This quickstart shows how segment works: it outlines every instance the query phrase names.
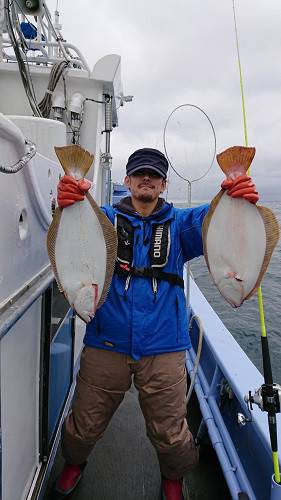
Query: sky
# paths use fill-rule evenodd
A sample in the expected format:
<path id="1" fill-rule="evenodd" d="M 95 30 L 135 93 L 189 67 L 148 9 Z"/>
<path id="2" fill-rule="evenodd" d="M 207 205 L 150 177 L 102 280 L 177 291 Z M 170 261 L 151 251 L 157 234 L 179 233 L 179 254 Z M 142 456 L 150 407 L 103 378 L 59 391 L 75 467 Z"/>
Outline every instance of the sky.
<path id="1" fill-rule="evenodd" d="M 91 68 L 97 60 L 107 54 L 113 53 L 121 55 L 123 90 L 125 95 L 134 95 L 133 101 L 119 109 L 119 127 L 112 132 L 111 152 L 113 157 L 113 179 L 118 182 L 123 180 L 127 158 L 136 148 L 153 147 L 164 151 L 163 133 L 166 124 L 165 144 L 169 159 L 180 175 L 192 181 L 192 200 L 208 200 L 218 192 L 224 176 L 215 160 L 211 169 L 203 179 L 194 182 L 209 169 L 214 152 L 214 138 L 211 126 L 204 113 L 208 115 L 215 130 L 218 153 L 231 146 L 245 144 L 232 0 L 118 0 L 105 0 L 97 2 L 92 0 L 80 0 L 79 5 L 72 0 L 58 0 L 63 37 L 81 50 Z M 236 0 L 235 4 L 241 62 L 243 75 L 248 136 L 248 145 L 256 147 L 256 155 L 251 167 L 251 175 L 263 200 L 281 200 L 281 2 L 277 0 Z M 168 199 L 187 199 L 187 182 L 182 180 L 170 168 Z M 47 5 L 53 14 L 57 0 L 49 0 Z M 203 113 L 193 106 L 200 107 Z M 185 103 L 193 105 L 183 107 Z"/>

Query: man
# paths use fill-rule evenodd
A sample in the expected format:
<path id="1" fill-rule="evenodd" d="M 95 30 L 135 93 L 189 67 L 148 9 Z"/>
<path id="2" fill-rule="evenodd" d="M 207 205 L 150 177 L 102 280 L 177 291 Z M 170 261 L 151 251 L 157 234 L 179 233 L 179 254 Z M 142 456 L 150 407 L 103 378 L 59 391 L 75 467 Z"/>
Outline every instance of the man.
<path id="1" fill-rule="evenodd" d="M 116 228 L 118 236 L 118 250 L 116 266 L 107 300 L 87 326 L 77 383 L 72 409 L 64 424 L 62 436 L 62 449 L 66 464 L 54 488 L 66 497 L 78 484 L 88 457 L 98 439 L 102 436 L 112 416 L 120 404 L 134 377 L 134 384 L 138 391 L 140 404 L 146 423 L 147 433 L 157 453 L 161 471 L 163 495 L 166 500 L 182 500 L 182 477 L 197 465 L 198 452 L 186 421 L 186 386 L 185 351 L 190 348 L 184 290 L 182 277 L 184 262 L 202 254 L 202 223 L 209 205 L 186 209 L 177 209 L 160 197 L 166 187 L 168 163 L 164 155 L 156 149 L 144 148 L 136 151 L 129 157 L 126 170 L 125 184 L 132 194 L 113 207 L 107 205 L 103 210 Z M 89 189 L 90 183 L 63 176 L 58 187 L 58 203 L 62 208 L 84 199 L 85 192 Z M 258 195 L 250 178 L 244 176 L 241 183 L 239 179 L 223 181 L 222 187 L 231 190 L 231 195 L 252 195 L 252 202 L 257 202 Z"/>

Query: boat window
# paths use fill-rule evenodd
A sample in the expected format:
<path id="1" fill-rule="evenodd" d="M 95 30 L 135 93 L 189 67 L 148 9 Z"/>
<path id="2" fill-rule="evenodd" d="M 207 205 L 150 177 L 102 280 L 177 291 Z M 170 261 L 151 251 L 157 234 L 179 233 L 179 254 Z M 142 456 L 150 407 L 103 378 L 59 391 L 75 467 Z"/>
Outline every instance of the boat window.
<path id="1" fill-rule="evenodd" d="M 40 393 L 40 459 L 45 462 L 49 455 L 55 435 L 73 380 L 74 331 L 73 312 L 63 295 L 59 291 L 55 280 L 44 293 L 42 303 L 42 334 L 41 360 Z"/>
<path id="2" fill-rule="evenodd" d="M 54 280 L 53 284 L 52 305 L 51 331 L 51 341 L 56 333 L 62 321 L 66 315 L 70 307 L 63 294 L 59 290 L 56 282 Z"/>
<path id="3" fill-rule="evenodd" d="M 63 410 L 73 378 L 72 376 L 73 370 L 73 357 L 74 341 L 73 318 L 72 310 L 69 308 L 69 312 L 60 324 L 55 337 L 54 336 L 50 346 L 49 369 L 48 414 L 48 441 L 50 445 L 59 421 L 60 415 Z"/>

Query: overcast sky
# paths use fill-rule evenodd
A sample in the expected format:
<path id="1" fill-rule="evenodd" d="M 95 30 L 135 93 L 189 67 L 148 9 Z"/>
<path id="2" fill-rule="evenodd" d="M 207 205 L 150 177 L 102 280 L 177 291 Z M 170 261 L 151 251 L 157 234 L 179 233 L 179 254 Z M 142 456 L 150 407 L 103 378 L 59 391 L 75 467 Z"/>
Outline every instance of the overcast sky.
<path id="1" fill-rule="evenodd" d="M 118 0 L 105 0 L 97 2 L 92 0 L 82 0 L 78 3 L 71 0 L 58 0 L 64 37 L 80 49 L 91 67 L 103 56 L 110 53 L 120 54 L 122 62 L 122 77 L 124 94 L 134 94 L 134 100 L 119 110 L 119 126 L 112 134 L 112 154 L 114 161 L 113 176 L 115 180 L 122 181 L 127 157 L 138 147 L 156 147 L 163 151 L 163 132 L 166 121 L 173 109 L 187 102 L 200 107 L 208 114 L 215 128 L 217 140 L 217 152 L 234 145 L 244 145 L 244 140 L 238 67 L 235 40 L 232 0 Z M 256 156 L 252 165 L 251 174 L 263 199 L 281 199 L 281 0 L 235 0 L 242 68 L 244 79 L 249 145 L 256 147 Z M 167 126 L 166 137 L 167 153 L 182 175 L 192 180 L 208 168 L 212 157 L 214 141 L 211 128 L 205 116 L 193 108 L 182 108 L 173 115 Z M 192 199 L 208 199 L 218 191 L 223 175 L 216 162 L 209 173 L 203 180 L 193 184 Z M 173 172 L 170 177 L 170 196 L 180 198 L 186 196 L 186 183 L 177 179 Z M 57 1 L 52 0 L 47 2 L 53 14 Z"/>

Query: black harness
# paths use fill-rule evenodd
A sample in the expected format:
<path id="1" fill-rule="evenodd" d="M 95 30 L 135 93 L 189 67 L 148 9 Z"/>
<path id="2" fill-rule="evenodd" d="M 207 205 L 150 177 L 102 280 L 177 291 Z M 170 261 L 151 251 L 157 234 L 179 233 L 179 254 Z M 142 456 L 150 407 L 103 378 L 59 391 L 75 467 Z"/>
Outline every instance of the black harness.
<path id="1" fill-rule="evenodd" d="M 114 272 L 119 276 L 126 278 L 125 291 L 127 291 L 132 276 L 152 279 L 152 287 L 156 298 L 157 290 L 157 280 L 163 280 L 178 286 L 184 289 L 184 282 L 181 276 L 171 273 L 167 273 L 161 269 L 167 264 L 170 250 L 170 221 L 158 224 L 154 224 L 151 237 L 149 254 L 151 263 L 150 267 L 136 267 L 132 265 L 133 261 L 134 233 L 134 228 L 128 219 L 119 214 L 115 217 L 115 223 L 118 239 L 118 243 L 117 258 Z M 149 243 L 144 241 L 144 244 Z"/>

